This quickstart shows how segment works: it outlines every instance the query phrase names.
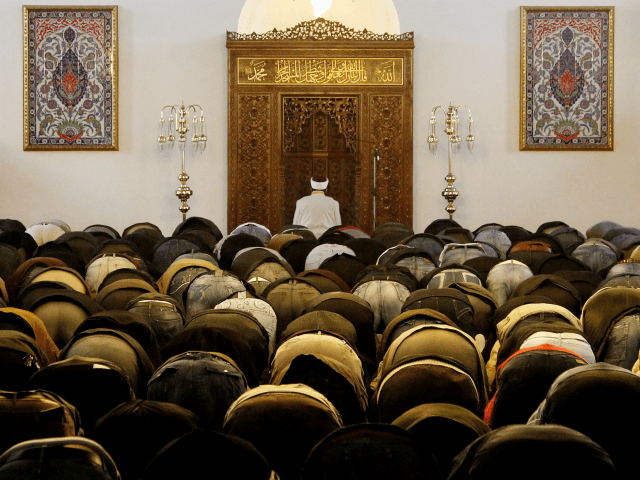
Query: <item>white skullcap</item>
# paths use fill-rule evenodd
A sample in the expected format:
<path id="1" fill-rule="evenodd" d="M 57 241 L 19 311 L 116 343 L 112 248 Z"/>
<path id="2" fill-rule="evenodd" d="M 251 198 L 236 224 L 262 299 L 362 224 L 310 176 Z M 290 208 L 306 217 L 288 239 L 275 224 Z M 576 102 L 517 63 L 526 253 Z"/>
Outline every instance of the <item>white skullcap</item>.
<path id="1" fill-rule="evenodd" d="M 315 176 L 311 178 L 311 185 L 314 190 L 324 190 L 327 188 L 329 181 L 327 177 L 321 176 Z"/>

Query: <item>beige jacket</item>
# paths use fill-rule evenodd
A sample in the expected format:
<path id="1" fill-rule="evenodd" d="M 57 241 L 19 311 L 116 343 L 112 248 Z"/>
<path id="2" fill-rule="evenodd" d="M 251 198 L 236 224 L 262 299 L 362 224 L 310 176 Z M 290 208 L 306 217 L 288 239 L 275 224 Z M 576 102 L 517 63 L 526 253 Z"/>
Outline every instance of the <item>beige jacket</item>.
<path id="1" fill-rule="evenodd" d="M 495 381 L 497 365 L 498 352 L 502 343 L 517 324 L 520 321 L 527 317 L 538 313 L 547 312 L 555 313 L 563 317 L 576 328 L 582 331 L 583 329 L 582 324 L 578 318 L 567 309 L 560 306 L 549 304 L 539 304 L 529 304 L 518 307 L 513 310 L 500 322 L 496 325 L 497 333 L 497 340 L 494 345 L 491 352 L 490 358 L 486 366 L 489 385 L 493 385 Z"/>
<path id="2" fill-rule="evenodd" d="M 53 363 L 59 360 L 60 351 L 49 334 L 43 322 L 38 316 L 31 312 L 16 308 L 6 307 L 8 308 L 1 308 L 0 311 L 15 314 L 24 319 L 32 328 L 34 332 L 36 342 L 51 363 Z"/>
<path id="3" fill-rule="evenodd" d="M 314 333 L 307 333 L 290 338 L 279 346 L 272 361 L 271 368 L 271 378 L 269 383 L 273 385 L 280 385 L 292 362 L 297 357 L 303 355 L 312 355 L 343 376 L 353 387 L 363 412 L 367 409 L 368 398 L 363 378 L 364 376 L 362 364 L 354 350 L 343 340 L 331 335 Z"/>
<path id="4" fill-rule="evenodd" d="M 191 267 L 201 267 L 206 268 L 212 271 L 216 270 L 220 270 L 220 268 L 212 263 L 201 259 L 181 259 L 173 262 L 157 282 L 160 293 L 167 294 L 169 288 L 174 275 L 183 268 Z"/>

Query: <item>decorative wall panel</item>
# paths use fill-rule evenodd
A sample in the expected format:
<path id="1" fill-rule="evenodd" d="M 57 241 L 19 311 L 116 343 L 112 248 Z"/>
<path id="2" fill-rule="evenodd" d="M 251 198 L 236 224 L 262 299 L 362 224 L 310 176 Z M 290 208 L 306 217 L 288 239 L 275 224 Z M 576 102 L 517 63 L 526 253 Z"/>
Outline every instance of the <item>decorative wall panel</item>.
<path id="1" fill-rule="evenodd" d="M 344 134 L 347 144 L 350 149 L 355 150 L 357 138 L 357 118 L 358 106 L 357 98 L 303 98 L 289 97 L 284 99 L 283 111 L 285 138 L 285 142 L 284 147 L 285 151 L 290 150 L 295 135 L 300 133 L 302 124 L 306 122 L 310 117 L 316 113 L 320 112 L 330 116 L 338 123 L 340 133 Z"/>
<path id="2" fill-rule="evenodd" d="M 371 138 L 374 143 L 379 146 L 380 154 L 380 162 L 376 169 L 376 187 L 377 191 L 376 212 L 376 224 L 397 221 L 399 214 L 406 217 L 407 212 L 399 212 L 398 209 L 405 208 L 407 205 L 399 205 L 400 192 L 407 190 L 411 193 L 412 187 L 412 182 L 408 184 L 404 181 L 403 168 L 404 163 L 403 156 L 403 96 L 372 96 L 371 101 L 370 117 L 371 121 Z"/>
<path id="3" fill-rule="evenodd" d="M 118 150 L 118 6 L 23 6 L 24 64 L 24 121 L 23 150 Z"/>
<path id="4" fill-rule="evenodd" d="M 613 136 L 614 14 L 614 6 L 606 7 L 521 7 L 521 105 L 520 150 L 613 150 Z"/>
<path id="5" fill-rule="evenodd" d="M 268 209 L 265 208 L 264 199 L 269 198 L 269 177 L 271 144 L 270 129 L 271 120 L 270 101 L 270 95 L 263 95 L 259 96 L 243 96 L 239 97 L 238 113 L 238 157 L 244 160 L 237 174 L 237 187 L 241 194 L 237 197 L 238 219 L 239 224 L 251 221 L 265 225 L 268 223 Z"/>

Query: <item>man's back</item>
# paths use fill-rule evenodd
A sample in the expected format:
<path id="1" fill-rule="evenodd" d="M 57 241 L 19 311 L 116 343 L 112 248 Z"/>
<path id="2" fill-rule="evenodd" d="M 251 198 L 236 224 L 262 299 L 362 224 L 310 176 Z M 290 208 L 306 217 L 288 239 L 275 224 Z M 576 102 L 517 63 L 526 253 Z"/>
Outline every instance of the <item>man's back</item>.
<path id="1" fill-rule="evenodd" d="M 310 195 L 302 198 L 297 201 L 293 223 L 297 225 L 303 225 L 310 229 L 318 239 L 329 227 L 341 224 L 341 220 L 339 207 L 339 203 L 331 197 L 325 196 L 322 191 L 316 191 Z"/>

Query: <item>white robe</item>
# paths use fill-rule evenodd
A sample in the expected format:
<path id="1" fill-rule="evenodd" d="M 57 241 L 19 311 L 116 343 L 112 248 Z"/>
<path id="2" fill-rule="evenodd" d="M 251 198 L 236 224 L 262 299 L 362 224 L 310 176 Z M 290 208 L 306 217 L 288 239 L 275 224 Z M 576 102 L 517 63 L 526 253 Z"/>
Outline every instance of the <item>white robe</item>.
<path id="1" fill-rule="evenodd" d="M 318 239 L 328 228 L 341 224 L 341 219 L 339 207 L 339 203 L 332 198 L 324 195 L 323 191 L 317 191 L 308 196 L 298 199 L 296 205 L 296 210 L 294 215 L 293 224 L 305 226 L 311 230 Z"/>

